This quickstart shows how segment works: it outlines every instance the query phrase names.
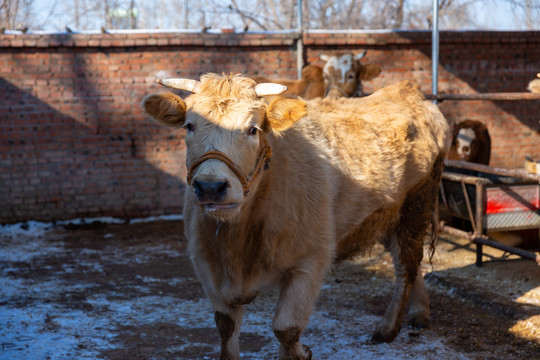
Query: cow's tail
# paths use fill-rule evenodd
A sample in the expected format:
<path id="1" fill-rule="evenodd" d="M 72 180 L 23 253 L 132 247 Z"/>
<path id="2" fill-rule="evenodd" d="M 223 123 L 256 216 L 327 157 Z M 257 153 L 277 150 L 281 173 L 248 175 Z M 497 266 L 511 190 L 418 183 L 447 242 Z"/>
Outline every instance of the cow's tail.
<path id="1" fill-rule="evenodd" d="M 444 164 L 444 155 L 440 153 L 434 165 L 434 175 L 433 179 L 434 181 L 433 185 L 437 185 L 432 189 L 434 197 L 432 203 L 433 207 L 432 211 L 431 222 L 431 232 L 429 242 L 429 249 L 428 253 L 430 262 L 431 264 L 434 255 L 439 232 L 440 228 L 439 205 L 439 199 L 440 185 Z"/>
<path id="2" fill-rule="evenodd" d="M 440 228 L 439 209 L 439 202 L 438 197 L 435 201 L 434 208 L 432 213 L 431 226 L 431 232 L 429 240 L 429 248 L 428 252 L 430 263 L 432 263 L 432 259 L 434 255 L 439 232 Z"/>

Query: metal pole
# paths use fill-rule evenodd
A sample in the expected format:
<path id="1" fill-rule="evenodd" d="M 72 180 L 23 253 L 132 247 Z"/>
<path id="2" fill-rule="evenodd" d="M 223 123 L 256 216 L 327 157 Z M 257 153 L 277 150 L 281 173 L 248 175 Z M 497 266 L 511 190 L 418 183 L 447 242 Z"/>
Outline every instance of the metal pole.
<path id="1" fill-rule="evenodd" d="M 507 252 L 517 255 L 525 259 L 529 259 L 535 261 L 540 266 L 540 254 L 536 254 L 522 249 L 509 246 L 505 245 L 489 239 L 489 238 L 480 237 L 478 238 L 474 238 L 473 242 L 479 245 L 485 245 Z M 476 266 L 481 266 L 481 262 L 480 264 Z"/>
<path id="2" fill-rule="evenodd" d="M 432 94 L 437 96 L 438 92 L 438 74 L 439 52 L 439 40 L 438 19 L 439 15 L 438 14 L 439 7 L 438 4 L 438 0 L 433 0 L 433 7 L 432 38 Z M 437 103 L 436 98 L 433 103 Z"/>
<path id="3" fill-rule="evenodd" d="M 303 0 L 297 0 L 298 29 L 297 50 L 297 69 L 298 73 L 297 74 L 299 80 L 301 77 L 303 65 L 304 65 L 303 56 L 304 49 L 303 48 L 303 29 L 302 12 L 302 8 Z"/>

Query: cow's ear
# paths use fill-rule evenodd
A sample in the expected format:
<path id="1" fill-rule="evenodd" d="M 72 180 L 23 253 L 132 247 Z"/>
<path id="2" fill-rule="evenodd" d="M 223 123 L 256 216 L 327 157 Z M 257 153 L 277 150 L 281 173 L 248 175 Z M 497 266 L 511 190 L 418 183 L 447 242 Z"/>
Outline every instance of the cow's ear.
<path id="1" fill-rule="evenodd" d="M 307 114 L 306 104 L 303 100 L 283 98 L 280 97 L 273 100 L 268 106 L 266 112 L 266 122 L 264 127 L 264 131 L 271 132 L 278 135 L 292 126 L 296 122 Z"/>
<path id="2" fill-rule="evenodd" d="M 146 96 L 143 100 L 142 105 L 146 113 L 159 123 L 169 127 L 178 127 L 182 126 L 185 120 L 186 107 L 184 101 L 178 96 L 170 92 L 164 92 L 166 93 L 153 94 Z"/>
<path id="3" fill-rule="evenodd" d="M 364 64 L 366 65 L 361 65 L 361 69 L 359 73 L 359 79 L 363 81 L 367 81 L 371 80 L 376 77 L 381 73 L 381 68 L 379 65 L 373 64 Z"/>

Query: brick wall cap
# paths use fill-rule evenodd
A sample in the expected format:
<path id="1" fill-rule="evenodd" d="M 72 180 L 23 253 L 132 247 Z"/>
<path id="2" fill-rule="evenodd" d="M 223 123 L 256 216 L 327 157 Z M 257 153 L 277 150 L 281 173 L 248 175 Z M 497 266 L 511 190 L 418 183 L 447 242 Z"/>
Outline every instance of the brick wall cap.
<path id="1" fill-rule="evenodd" d="M 100 31 L 62 32 L 31 31 L 24 34 L 19 31 L 7 30 L 5 34 L 0 35 L 0 48 L 19 47 L 101 47 L 164 46 L 198 45 L 213 46 L 273 46 L 290 46 L 300 35 L 297 29 L 278 31 L 263 31 L 222 33 L 221 29 L 195 30 L 187 29 L 146 30 L 109 30 L 105 33 Z M 427 43 L 431 43 L 431 30 L 395 30 L 391 29 L 373 30 L 332 30 L 308 29 L 303 32 L 303 39 L 307 45 L 326 45 L 333 43 L 340 45 L 373 45 Z M 478 43 L 493 43 L 515 41 L 518 36 L 520 42 L 527 42 L 536 43 L 540 42 L 540 31 L 519 31 L 445 30 L 440 32 L 440 43 L 461 43 L 465 42 Z"/>

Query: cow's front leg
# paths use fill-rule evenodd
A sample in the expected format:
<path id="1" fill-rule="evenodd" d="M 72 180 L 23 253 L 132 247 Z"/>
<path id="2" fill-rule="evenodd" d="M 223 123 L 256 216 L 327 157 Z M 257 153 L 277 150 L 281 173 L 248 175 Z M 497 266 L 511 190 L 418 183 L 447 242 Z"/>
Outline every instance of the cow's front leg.
<path id="1" fill-rule="evenodd" d="M 241 306 L 236 306 L 238 307 L 217 310 L 215 313 L 215 322 L 221 338 L 221 343 L 220 360 L 240 360 L 239 347 L 239 336 L 242 319 L 243 310 Z"/>
<path id="2" fill-rule="evenodd" d="M 298 269 L 290 271 L 285 279 L 283 279 L 282 284 L 279 301 L 273 323 L 274 332 L 280 343 L 279 360 L 298 360 L 311 359 L 311 352 L 308 347 L 300 343 L 300 337 L 304 329 L 313 310 L 313 306 L 319 291 L 321 284 L 324 270 L 324 266 Z"/>

